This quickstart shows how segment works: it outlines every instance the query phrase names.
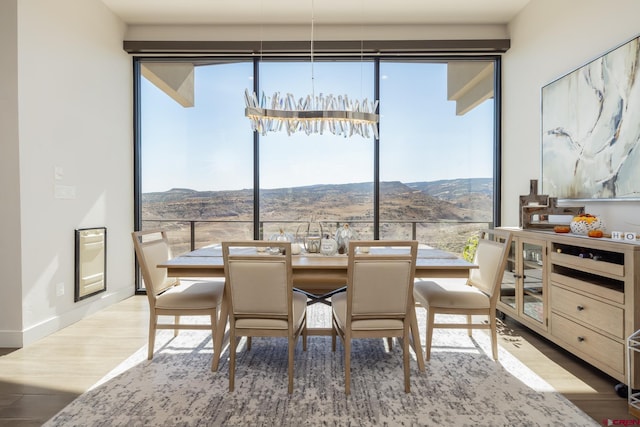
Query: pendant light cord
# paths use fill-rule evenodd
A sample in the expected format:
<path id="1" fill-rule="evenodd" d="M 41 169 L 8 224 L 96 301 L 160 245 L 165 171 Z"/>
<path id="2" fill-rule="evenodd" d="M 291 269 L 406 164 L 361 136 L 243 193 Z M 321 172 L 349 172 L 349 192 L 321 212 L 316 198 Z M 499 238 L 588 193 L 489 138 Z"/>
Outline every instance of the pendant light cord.
<path id="1" fill-rule="evenodd" d="M 315 22 L 314 24 L 315 19 L 314 10 L 314 0 L 311 0 L 311 26 L 310 49 L 311 74 L 312 92 L 312 104 L 314 105 L 316 104 L 315 97 L 315 86 L 314 63 L 314 28 Z"/>

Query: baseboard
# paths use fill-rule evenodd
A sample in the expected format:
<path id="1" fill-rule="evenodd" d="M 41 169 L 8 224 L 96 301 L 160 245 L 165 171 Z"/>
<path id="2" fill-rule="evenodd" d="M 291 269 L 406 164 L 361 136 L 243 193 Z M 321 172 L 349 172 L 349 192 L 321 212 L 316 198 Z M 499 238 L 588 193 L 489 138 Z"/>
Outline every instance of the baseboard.
<path id="1" fill-rule="evenodd" d="M 21 348 L 23 345 L 23 341 L 22 332 L 18 331 L 4 330 L 0 332 L 0 348 Z"/>
<path id="2" fill-rule="evenodd" d="M 5 348 L 20 348 L 28 345 L 62 329 L 87 317 L 88 316 L 127 298 L 134 295 L 133 289 L 123 289 L 113 292 L 105 293 L 80 303 L 77 308 L 72 310 L 50 318 L 36 325 L 30 327 L 22 331 L 0 331 L 0 347 Z"/>

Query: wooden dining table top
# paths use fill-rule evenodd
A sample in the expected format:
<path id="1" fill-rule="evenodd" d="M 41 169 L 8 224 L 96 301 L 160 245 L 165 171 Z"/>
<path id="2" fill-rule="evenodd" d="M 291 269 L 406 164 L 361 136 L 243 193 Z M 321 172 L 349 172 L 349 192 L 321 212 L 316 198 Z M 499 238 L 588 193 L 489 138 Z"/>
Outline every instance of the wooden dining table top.
<path id="1" fill-rule="evenodd" d="M 201 248 L 173 258 L 157 266 L 167 268 L 170 276 L 195 277 L 204 275 L 215 277 L 224 277 L 224 263 L 220 244 Z M 477 266 L 453 254 L 423 245 L 419 248 L 416 263 L 416 277 L 464 277 L 468 276 L 468 270 Z M 349 257 L 345 254 L 328 255 L 303 253 L 292 257 L 292 266 L 294 274 L 308 272 L 314 270 L 323 270 L 327 273 L 332 270 L 336 272 L 346 270 Z M 374 255 L 378 253 L 394 253 L 394 248 L 385 247 L 383 248 L 372 248 L 370 253 Z"/>

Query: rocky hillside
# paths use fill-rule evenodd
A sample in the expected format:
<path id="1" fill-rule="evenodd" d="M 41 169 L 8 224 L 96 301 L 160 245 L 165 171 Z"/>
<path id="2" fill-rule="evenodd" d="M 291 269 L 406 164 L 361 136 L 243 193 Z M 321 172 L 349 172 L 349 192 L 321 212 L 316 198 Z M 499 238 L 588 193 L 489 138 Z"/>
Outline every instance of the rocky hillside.
<path id="1" fill-rule="evenodd" d="M 413 183 L 387 182 L 380 183 L 381 217 L 385 220 L 436 221 L 440 220 L 457 221 L 490 221 L 492 211 L 492 179 L 459 179 L 455 180 Z M 310 218 L 312 214 L 319 218 L 336 219 L 343 221 L 369 219 L 373 217 L 373 183 L 355 183 L 335 185 L 317 185 L 301 187 L 263 190 L 261 194 L 261 218 L 267 221 L 276 220 L 302 220 Z M 253 192 L 249 190 L 227 191 L 198 191 L 178 188 L 167 191 L 143 194 L 143 219 L 184 219 L 251 220 L 253 213 Z"/>
<path id="2" fill-rule="evenodd" d="M 443 181 L 406 183 L 398 182 L 384 182 L 380 184 L 381 227 L 380 239 L 412 239 L 414 231 L 419 242 L 459 254 L 468 238 L 492 220 L 492 181 L 488 179 L 459 179 Z M 199 191 L 177 188 L 165 192 L 145 193 L 142 198 L 142 214 L 147 227 L 170 227 L 175 254 L 189 251 L 191 231 L 189 220 L 195 221 L 196 247 L 232 239 L 253 239 L 253 190 L 225 191 Z M 349 222 L 362 238 L 373 238 L 373 183 L 355 183 L 337 185 L 317 185 L 301 187 L 263 190 L 261 194 L 260 217 L 263 227 L 260 231 L 266 239 L 283 227 L 287 233 L 296 233 L 314 216 L 331 234 L 339 224 Z"/>

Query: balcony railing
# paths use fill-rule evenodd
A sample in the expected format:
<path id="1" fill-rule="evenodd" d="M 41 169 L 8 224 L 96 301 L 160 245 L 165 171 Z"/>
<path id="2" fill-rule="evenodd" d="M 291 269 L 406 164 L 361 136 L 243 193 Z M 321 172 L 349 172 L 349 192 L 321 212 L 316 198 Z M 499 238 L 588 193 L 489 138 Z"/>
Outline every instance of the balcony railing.
<path id="1" fill-rule="evenodd" d="M 220 243 L 225 240 L 253 239 L 253 221 L 236 220 L 168 219 L 143 219 L 143 229 L 161 228 L 171 230 L 169 236 L 174 256 L 208 245 Z M 460 255 L 468 239 L 482 229 L 493 226 L 492 222 L 464 221 L 428 221 L 406 220 L 380 221 L 379 235 L 381 239 L 412 239 L 436 248 Z M 274 221 L 260 221 L 259 239 L 267 239 L 281 229 L 297 238 L 304 238 L 308 221 L 292 220 L 278 220 Z M 347 222 L 360 239 L 373 239 L 373 222 L 369 220 L 352 220 L 348 221 L 332 220 L 320 221 L 324 233 L 331 236 Z"/>

